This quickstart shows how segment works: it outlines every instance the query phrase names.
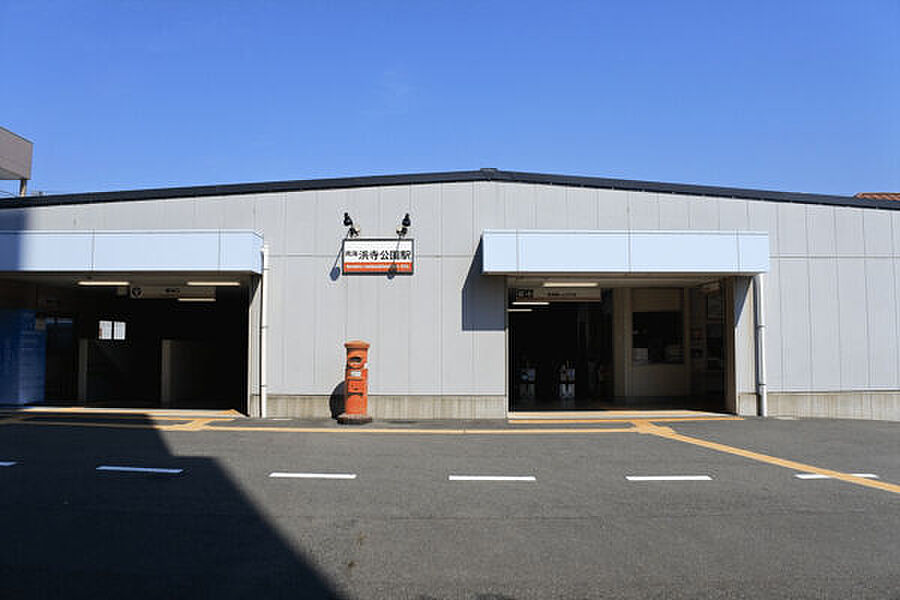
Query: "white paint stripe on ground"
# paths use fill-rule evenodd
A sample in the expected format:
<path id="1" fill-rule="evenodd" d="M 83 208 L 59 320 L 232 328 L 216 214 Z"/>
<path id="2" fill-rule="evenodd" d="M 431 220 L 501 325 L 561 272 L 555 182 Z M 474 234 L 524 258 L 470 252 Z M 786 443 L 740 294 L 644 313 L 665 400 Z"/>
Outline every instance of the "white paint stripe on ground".
<path id="1" fill-rule="evenodd" d="M 833 478 L 826 475 L 814 473 L 796 473 L 794 476 L 799 479 L 804 480 L 812 480 L 831 479 Z M 853 476 L 862 478 L 877 479 L 879 478 L 878 475 L 870 473 L 851 473 Z"/>
<path id="2" fill-rule="evenodd" d="M 628 481 L 638 482 L 661 481 L 708 481 L 712 480 L 712 477 L 705 475 L 665 475 L 663 476 L 625 476 Z"/>
<path id="3" fill-rule="evenodd" d="M 357 478 L 357 474 L 353 473 L 311 473 L 289 472 L 273 472 L 269 474 L 269 478 L 286 478 L 309 479 L 321 479 L 344 480 L 352 480 Z"/>
<path id="4" fill-rule="evenodd" d="M 107 465 L 101 465 L 96 468 L 97 471 L 131 472 L 144 473 L 177 474 L 183 473 L 183 469 L 177 468 L 160 468 L 138 467 L 125 466 Z"/>
<path id="5" fill-rule="evenodd" d="M 9 467 L 13 466 L 17 464 L 17 462 L 13 461 L 0 461 L 0 467 Z"/>
<path id="6" fill-rule="evenodd" d="M 451 481 L 517 481 L 536 482 L 536 476 L 483 476 L 461 475 L 449 475 L 448 478 Z"/>

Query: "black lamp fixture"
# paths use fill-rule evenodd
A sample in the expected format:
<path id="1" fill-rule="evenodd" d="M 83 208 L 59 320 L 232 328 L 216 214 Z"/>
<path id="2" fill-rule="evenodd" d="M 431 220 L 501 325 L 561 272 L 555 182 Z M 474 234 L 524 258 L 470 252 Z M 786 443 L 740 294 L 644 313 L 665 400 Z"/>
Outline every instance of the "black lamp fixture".
<path id="1" fill-rule="evenodd" d="M 408 233 L 408 229 L 411 225 L 411 221 L 409 213 L 406 213 L 402 220 L 400 225 L 396 231 L 399 237 L 404 237 Z"/>
<path id="2" fill-rule="evenodd" d="M 348 212 L 344 212 L 343 223 L 344 226 L 349 228 L 348 231 L 348 237 L 353 238 L 358 237 L 361 232 L 361 228 L 355 226 L 353 221 Z"/>

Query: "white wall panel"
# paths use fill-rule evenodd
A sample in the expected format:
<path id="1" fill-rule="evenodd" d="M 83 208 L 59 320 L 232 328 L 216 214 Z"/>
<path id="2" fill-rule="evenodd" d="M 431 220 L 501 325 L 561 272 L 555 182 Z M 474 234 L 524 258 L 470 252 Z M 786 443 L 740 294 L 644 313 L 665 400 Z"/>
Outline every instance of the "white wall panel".
<path id="1" fill-rule="evenodd" d="M 806 205 L 791 203 L 779 203 L 777 210 L 779 249 L 779 256 L 804 256 L 807 254 Z"/>
<path id="2" fill-rule="evenodd" d="M 283 332 L 281 357 L 270 356 L 269 361 L 280 359 L 285 372 L 282 379 L 285 383 L 272 393 L 328 393 L 327 389 L 317 390 L 315 384 L 316 363 L 315 350 L 317 344 L 315 323 L 321 307 L 316 306 L 316 295 L 311 291 L 322 282 L 321 258 L 306 256 L 292 256 L 276 259 L 275 264 L 284 265 L 283 277 L 274 277 L 269 281 L 280 287 L 281 320 L 279 324 Z"/>
<path id="3" fill-rule="evenodd" d="M 892 232 L 893 242 L 892 247 L 894 256 L 900 256 L 900 211 L 891 211 Z"/>
<path id="4" fill-rule="evenodd" d="M 253 223 L 253 211 L 255 202 L 259 196 L 228 196 L 215 201 L 217 213 L 221 219 L 221 228 L 226 229 L 246 229 L 252 227 Z M 205 198 L 197 198 L 198 207 L 205 202 Z"/>
<path id="5" fill-rule="evenodd" d="M 508 183 L 498 183 L 500 193 L 504 203 L 505 211 L 505 227 L 515 229 L 535 229 L 535 209 L 536 187 L 531 185 Z"/>
<path id="6" fill-rule="evenodd" d="M 377 320 L 377 334 L 378 346 L 374 355 L 379 357 L 378 370 L 380 381 L 378 393 L 392 395 L 404 395 L 409 393 L 410 371 L 410 339 L 412 333 L 410 329 L 411 285 L 413 276 L 397 276 L 390 279 L 385 278 L 380 280 L 380 308 Z"/>
<path id="7" fill-rule="evenodd" d="M 892 389 L 898 386 L 898 375 L 896 367 L 898 359 L 898 347 L 893 262 L 892 258 L 868 258 L 866 261 L 867 303 L 869 355 L 869 387 L 876 389 Z"/>
<path id="8" fill-rule="evenodd" d="M 718 199 L 705 197 L 691 198 L 689 206 L 690 214 L 690 228 L 696 230 L 715 230 L 719 228 L 719 212 Z M 661 203 L 663 198 L 660 194 Z"/>
<path id="9" fill-rule="evenodd" d="M 629 204 L 628 219 L 629 228 L 635 230 L 658 230 L 660 227 L 660 219 L 658 195 L 653 193 L 639 192 L 628 192 Z"/>
<path id="10" fill-rule="evenodd" d="M 505 220 L 505 207 L 499 187 L 494 182 L 474 182 L 474 230 L 477 238 L 484 229 L 497 228 L 503 228 Z"/>
<path id="11" fill-rule="evenodd" d="M 473 205 L 474 196 L 472 183 L 453 183 L 444 185 L 442 189 L 442 207 L 441 211 L 442 219 L 442 255 L 462 255 L 471 256 L 474 252 L 477 242 L 477 237 L 474 230 Z"/>
<path id="12" fill-rule="evenodd" d="M 777 204 L 772 202 L 758 201 L 748 201 L 749 230 L 754 231 L 764 231 L 769 233 L 770 255 L 775 256 L 779 255 L 777 217 Z"/>
<path id="13" fill-rule="evenodd" d="M 566 202 L 566 191 L 564 187 L 560 186 L 536 186 L 535 211 L 536 219 L 535 228 L 542 229 L 565 229 L 567 225 Z"/>
<path id="14" fill-rule="evenodd" d="M 344 207 L 337 203 L 331 204 L 328 195 L 323 193 L 317 194 L 317 209 L 316 218 L 318 223 L 327 221 L 333 223 L 339 233 L 336 237 L 329 238 L 329 231 L 334 231 L 329 228 L 323 230 L 320 236 L 317 231 L 316 242 L 316 255 L 338 254 L 340 250 L 340 242 L 347 234 L 348 228 L 343 226 L 343 212 L 348 212 L 356 225 L 362 229 L 361 237 L 368 238 L 379 238 L 392 237 L 396 234 L 392 231 L 385 231 L 380 227 L 379 188 L 362 188 L 349 191 L 345 196 L 337 198 L 343 201 Z"/>
<path id="15" fill-rule="evenodd" d="M 415 274 L 410 279 L 410 299 L 408 323 L 409 345 L 409 393 L 415 395 L 429 395 L 440 394 L 443 365 L 442 321 L 443 303 L 447 300 L 441 296 L 441 260 L 433 257 L 420 257 L 417 261 Z"/>
<path id="16" fill-rule="evenodd" d="M 171 199 L 162 201 L 162 226 L 167 228 L 196 229 L 195 222 L 195 199 L 190 198 L 188 199 Z"/>
<path id="17" fill-rule="evenodd" d="M 782 360 L 783 372 L 782 390 L 797 391 L 809 390 L 811 384 L 810 307 L 808 262 L 803 259 L 784 258 L 780 260 L 781 300 Z"/>
<path id="18" fill-rule="evenodd" d="M 865 252 L 867 256 L 890 256 L 892 253 L 892 211 L 887 211 L 870 209 L 866 209 L 863 213 L 863 221 Z"/>
<path id="19" fill-rule="evenodd" d="M 410 234 L 415 240 L 415 250 L 417 257 L 434 256 L 439 255 L 442 247 L 442 220 L 441 189 L 439 185 L 430 185 L 411 186 L 410 212 L 414 228 Z"/>
<path id="20" fill-rule="evenodd" d="M 313 255 L 316 251 L 316 243 L 327 241 L 327 247 L 334 248 L 334 239 L 340 239 L 346 230 L 342 225 L 343 206 L 342 197 L 338 195 L 331 195 L 328 210 L 323 212 L 320 220 L 318 192 L 289 192 L 284 194 L 283 252 L 295 255 Z M 335 216 L 335 209 L 340 212 Z"/>
<path id="21" fill-rule="evenodd" d="M 441 373 L 441 389 L 444 394 L 454 395 L 471 394 L 474 378 L 473 352 L 474 348 L 472 334 L 462 330 L 463 304 L 463 286 L 470 267 L 471 257 L 444 257 L 441 263 L 441 314 L 435 316 L 441 321 L 441 338 L 443 343 Z"/>
<path id="22" fill-rule="evenodd" d="M 259 232 L 265 232 L 265 242 L 268 246 L 271 254 L 284 254 L 286 249 L 285 234 L 286 215 L 284 194 L 266 194 L 259 196 L 254 204 L 254 229 Z"/>
<path id="23" fill-rule="evenodd" d="M 473 337 L 473 394 L 504 394 L 506 386 L 505 368 L 506 346 L 505 324 L 506 320 L 506 289 L 504 277 L 483 277 L 476 266 L 469 271 L 465 303 L 465 314 L 463 320 L 463 330 Z"/>
<path id="24" fill-rule="evenodd" d="M 598 228 L 598 217 L 597 190 L 585 188 L 566 188 L 567 223 L 566 226 L 569 229 L 594 229 Z"/>
<path id="25" fill-rule="evenodd" d="M 865 252 L 863 216 L 863 209 L 844 207 L 835 207 L 836 229 L 836 239 L 837 255 L 842 256 L 863 256 Z"/>
<path id="26" fill-rule="evenodd" d="M 658 196 L 659 210 L 659 225 L 661 229 L 677 230 L 690 228 L 690 204 L 691 200 L 682 196 L 671 194 L 662 194 Z"/>
<path id="27" fill-rule="evenodd" d="M 194 227 L 198 229 L 221 229 L 223 221 L 219 202 L 225 198 L 217 195 L 207 197 L 198 197 L 193 199 L 194 205 L 193 217 L 194 219 Z M 116 228 L 113 226 L 107 226 L 107 228 Z M 116 220 L 112 216 L 111 221 Z"/>
<path id="28" fill-rule="evenodd" d="M 169 200 L 161 200 L 157 201 L 117 202 L 105 204 L 103 214 L 103 229 L 125 229 L 129 230 L 144 229 L 160 229 L 170 227 L 166 222 L 163 210 L 165 204 Z M 242 227 L 238 226 L 233 228 L 248 229 L 252 227 L 252 221 L 247 221 Z"/>
<path id="29" fill-rule="evenodd" d="M 379 326 L 378 322 L 381 316 L 385 293 L 385 288 L 389 283 L 386 275 L 376 275 L 357 275 L 343 276 L 347 297 L 346 328 L 346 335 L 348 340 L 361 340 L 372 343 L 378 340 Z"/>
<path id="30" fill-rule="evenodd" d="M 629 209 L 628 192 L 615 190 L 597 190 L 598 222 L 597 228 L 601 230 L 623 230 L 628 229 L 629 217 Z"/>
<path id="31" fill-rule="evenodd" d="M 808 251 L 810 256 L 834 256 L 836 251 L 835 225 L 834 206 L 808 205 L 806 209 L 807 217 Z"/>
<path id="32" fill-rule="evenodd" d="M 344 277 L 333 280 L 328 275 L 332 262 L 329 257 L 315 257 L 310 293 L 314 295 L 315 317 L 313 331 L 315 342 L 315 376 L 312 392 L 319 394 L 329 394 L 344 377 L 345 352 L 344 343 L 349 340 L 358 338 L 348 336 L 347 320 L 348 316 L 348 291 Z M 287 313 L 286 318 L 290 319 L 294 309 L 290 298 L 286 298 Z M 377 343 L 377 340 L 364 340 Z"/>
<path id="33" fill-rule="evenodd" d="M 309 282 L 295 263 L 289 270 L 286 258 L 269 255 L 269 266 L 268 298 L 267 298 L 269 326 L 267 336 L 267 352 L 268 376 L 267 385 L 270 393 L 290 393 L 294 389 L 299 389 L 305 382 L 307 390 L 312 388 L 312 363 L 310 359 L 308 368 L 299 368 L 300 376 L 295 363 L 297 354 L 307 347 L 312 355 L 312 329 L 306 331 L 308 337 L 297 339 L 295 335 L 297 318 L 289 318 L 285 297 L 289 287 L 292 291 L 298 286 L 308 289 Z M 310 317 L 314 312 L 314 308 L 309 305 L 308 310 Z M 311 302 L 312 294 L 306 294 Z"/>
<path id="34" fill-rule="evenodd" d="M 379 219 L 377 225 L 376 235 L 380 237 L 396 237 L 396 231 L 406 213 L 411 212 L 410 186 L 389 186 L 379 188 Z M 413 238 L 415 231 L 412 227 L 408 236 Z"/>
<path id="35" fill-rule="evenodd" d="M 812 379 L 812 391 L 832 391 L 841 389 L 840 370 L 840 351 L 837 264 L 836 259 L 831 258 L 809 259 L 811 341 L 812 351 L 811 359 Z"/>
<path id="36" fill-rule="evenodd" d="M 27 227 L 34 229 L 39 228 L 31 222 L 39 220 L 36 217 L 38 211 L 34 209 L 29 210 L 22 208 L 17 209 L 8 209 L 0 210 L 0 231 L 20 231 Z"/>
<path id="37" fill-rule="evenodd" d="M 770 261 L 770 270 L 766 278 L 765 290 L 766 300 L 766 361 L 767 383 L 771 391 L 781 391 L 783 384 L 783 366 L 782 361 L 783 333 L 781 313 L 781 286 L 780 259 L 775 258 Z"/>
<path id="38" fill-rule="evenodd" d="M 868 325 L 866 301 L 866 289 L 867 289 L 863 259 L 849 258 L 838 258 L 838 297 L 840 317 L 839 321 L 841 349 L 841 385 L 844 390 L 865 389 L 868 385 Z"/>
<path id="39" fill-rule="evenodd" d="M 900 257 L 892 259 L 894 275 L 894 296 L 895 300 L 894 309 L 894 317 L 897 330 L 897 337 L 900 338 Z M 898 351 L 898 361 L 896 367 L 895 367 L 900 378 L 900 351 Z"/>
<path id="40" fill-rule="evenodd" d="M 102 214 L 92 204 L 82 206 L 69 206 L 37 207 L 28 211 L 28 228 L 33 229 L 49 230 L 96 229 L 103 228 Z M 0 214 L 10 212 L 3 210 Z"/>
<path id="41" fill-rule="evenodd" d="M 719 229 L 724 230 L 749 230 L 748 204 L 745 200 L 723 199 L 717 199 L 719 206 Z"/>

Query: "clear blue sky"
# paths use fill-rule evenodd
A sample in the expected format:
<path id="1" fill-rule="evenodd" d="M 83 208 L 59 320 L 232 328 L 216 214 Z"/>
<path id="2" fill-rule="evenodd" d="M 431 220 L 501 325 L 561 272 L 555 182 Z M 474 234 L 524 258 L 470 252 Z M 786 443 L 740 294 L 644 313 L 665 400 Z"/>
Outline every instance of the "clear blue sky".
<path id="1" fill-rule="evenodd" d="M 0 0 L 0 124 L 35 142 L 32 190 L 73 192 L 497 167 L 501 169 L 839 194 L 863 191 L 900 191 L 900 0 L 717 1 L 473 2 L 454 1 L 362 2 L 76 1 Z M 14 182 L 0 182 L 0 190 L 15 191 Z"/>

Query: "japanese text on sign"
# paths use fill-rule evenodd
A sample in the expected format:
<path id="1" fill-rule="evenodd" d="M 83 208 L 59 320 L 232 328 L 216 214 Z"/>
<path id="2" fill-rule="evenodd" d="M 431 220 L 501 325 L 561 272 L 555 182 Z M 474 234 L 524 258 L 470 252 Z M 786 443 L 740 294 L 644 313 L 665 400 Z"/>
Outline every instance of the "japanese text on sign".
<path id="1" fill-rule="evenodd" d="M 414 258 L 413 239 L 385 239 L 351 240 L 344 240 L 342 252 L 342 270 L 343 274 L 366 273 L 403 274 L 412 274 Z"/>

